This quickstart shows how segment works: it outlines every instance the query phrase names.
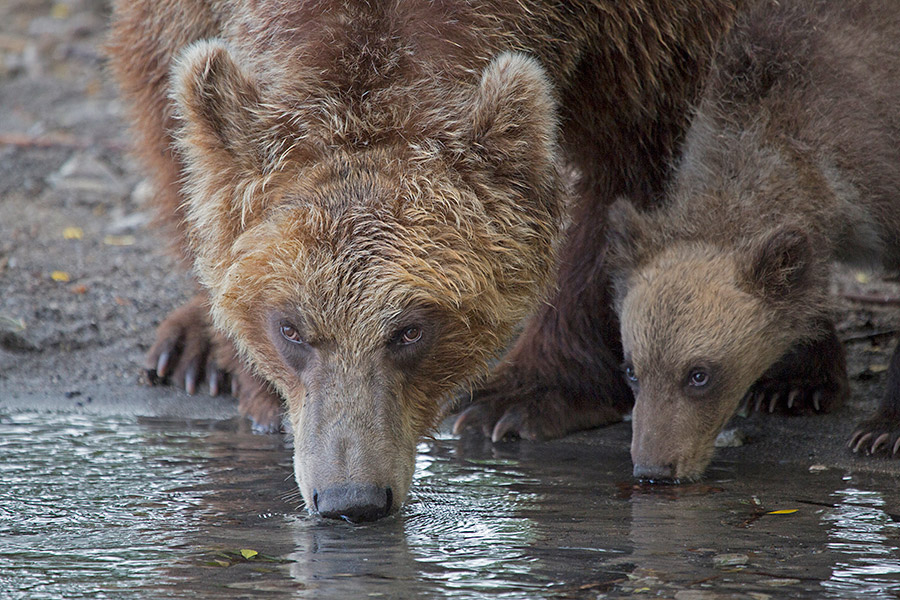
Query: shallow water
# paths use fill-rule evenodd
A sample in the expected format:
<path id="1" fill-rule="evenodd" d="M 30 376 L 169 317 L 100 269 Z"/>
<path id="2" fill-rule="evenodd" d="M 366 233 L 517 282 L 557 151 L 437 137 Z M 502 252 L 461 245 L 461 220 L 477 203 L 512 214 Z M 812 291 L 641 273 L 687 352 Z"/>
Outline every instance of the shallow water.
<path id="1" fill-rule="evenodd" d="M 900 483 L 888 475 L 848 474 L 834 468 L 815 472 L 784 465 L 717 462 L 702 484 L 645 488 L 630 483 L 627 443 L 593 446 L 584 435 L 549 444 L 516 444 L 494 447 L 477 441 L 442 438 L 421 444 L 411 499 L 398 516 L 360 527 L 306 516 L 291 480 L 290 451 L 280 436 L 252 435 L 235 422 L 169 421 L 137 418 L 18 413 L 0 415 L 0 598 L 419 598 L 593 598 L 598 597 L 756 598 L 897 598 L 900 591 Z M 247 560 L 241 549 L 259 553 Z M 775 510 L 796 510 L 788 514 L 766 514 Z"/>

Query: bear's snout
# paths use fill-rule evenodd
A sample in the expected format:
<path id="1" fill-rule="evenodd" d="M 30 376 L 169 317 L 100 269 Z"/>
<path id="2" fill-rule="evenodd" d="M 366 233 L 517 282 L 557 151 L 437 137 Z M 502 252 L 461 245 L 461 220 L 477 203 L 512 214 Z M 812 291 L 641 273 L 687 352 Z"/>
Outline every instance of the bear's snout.
<path id="1" fill-rule="evenodd" d="M 633 468 L 633 476 L 643 481 L 659 483 L 675 482 L 674 474 L 675 470 L 674 465 L 670 464 L 660 465 L 635 464 Z"/>
<path id="2" fill-rule="evenodd" d="M 346 484 L 328 488 L 321 491 L 313 490 L 313 502 L 315 510 L 323 517 L 337 519 L 342 518 L 354 523 L 377 520 L 390 514 L 393 509 L 393 494 L 390 487 L 383 487 L 372 484 Z"/>

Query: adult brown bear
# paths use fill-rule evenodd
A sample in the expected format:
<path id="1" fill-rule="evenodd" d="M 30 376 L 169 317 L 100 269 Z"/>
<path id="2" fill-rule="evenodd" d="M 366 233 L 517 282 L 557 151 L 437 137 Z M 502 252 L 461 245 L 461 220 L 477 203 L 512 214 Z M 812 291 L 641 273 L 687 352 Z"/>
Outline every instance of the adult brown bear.
<path id="1" fill-rule="evenodd" d="M 731 20 L 739 0 L 457 1 L 305 1 L 122 0 L 116 4 L 110 51 L 114 70 L 131 108 L 139 154 L 154 176 L 158 210 L 204 290 L 160 325 L 147 365 L 152 376 L 173 381 L 194 392 L 204 373 L 215 393 L 230 370 L 242 410 L 263 427 L 278 425 L 281 394 L 295 434 L 295 475 L 308 507 L 325 515 L 373 520 L 397 508 L 408 493 L 417 439 L 431 429 L 452 391 L 477 380 L 527 316 L 532 315 L 516 345 L 456 425 L 481 425 L 495 440 L 511 432 L 527 437 L 549 437 L 618 420 L 632 400 L 618 372 L 620 351 L 603 268 L 605 207 L 619 193 L 646 204 L 660 191 L 714 45 Z M 573 201 L 567 182 L 577 179 Z M 565 243 L 559 232 L 569 222 Z"/>

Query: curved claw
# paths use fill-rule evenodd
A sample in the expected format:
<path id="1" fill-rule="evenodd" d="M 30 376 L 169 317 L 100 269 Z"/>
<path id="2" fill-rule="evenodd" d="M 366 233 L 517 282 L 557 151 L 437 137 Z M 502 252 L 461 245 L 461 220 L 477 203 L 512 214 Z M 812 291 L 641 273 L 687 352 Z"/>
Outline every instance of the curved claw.
<path id="1" fill-rule="evenodd" d="M 769 413 L 773 413 L 777 404 L 777 402 L 780 397 L 780 393 L 776 392 L 772 394 L 770 400 L 768 410 Z"/>
<path id="2" fill-rule="evenodd" d="M 800 389 L 794 388 L 789 394 L 787 401 L 787 405 L 788 409 L 792 409 L 797 398 L 801 393 Z"/>
<path id="3" fill-rule="evenodd" d="M 853 449 L 853 453 L 857 453 L 861 450 L 868 440 L 872 438 L 874 434 L 870 432 L 863 434 L 858 440 L 856 444 Z"/>
<path id="4" fill-rule="evenodd" d="M 517 417 L 514 413 L 507 411 L 496 423 L 491 433 L 491 439 L 494 444 L 503 441 L 509 433 L 513 437 L 521 437 L 521 434 L 516 430 L 521 423 L 521 419 Z"/>
<path id="5" fill-rule="evenodd" d="M 471 420 L 472 413 L 478 406 L 471 406 L 458 415 L 452 428 L 452 435 L 460 435 L 467 427 L 467 421 Z"/>
<path id="6" fill-rule="evenodd" d="M 189 364 L 185 370 L 184 381 L 184 387 L 189 395 L 194 395 L 197 390 L 197 383 L 199 367 L 195 361 L 194 361 Z"/>
<path id="7" fill-rule="evenodd" d="M 165 378 L 167 374 L 167 370 L 169 366 L 170 360 L 172 353 L 171 349 L 166 349 L 161 352 L 158 358 L 155 369 L 156 371 L 156 375 L 160 378 Z"/>
<path id="8" fill-rule="evenodd" d="M 762 404 L 765 398 L 765 393 L 761 391 L 756 393 L 755 400 L 755 405 L 754 409 L 757 413 L 761 411 Z"/>
<path id="9" fill-rule="evenodd" d="M 873 443 L 869 451 L 870 454 L 875 454 L 879 449 L 883 445 L 887 443 L 890 438 L 890 434 L 886 433 L 882 433 Z"/>

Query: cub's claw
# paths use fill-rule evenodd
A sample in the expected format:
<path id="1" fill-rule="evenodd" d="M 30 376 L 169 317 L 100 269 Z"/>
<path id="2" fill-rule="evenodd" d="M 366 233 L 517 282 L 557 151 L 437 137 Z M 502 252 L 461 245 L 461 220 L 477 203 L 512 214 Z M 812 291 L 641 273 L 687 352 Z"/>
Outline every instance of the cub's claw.
<path id="1" fill-rule="evenodd" d="M 818 388 L 814 389 L 798 387 L 793 387 L 788 390 L 772 390 L 768 389 L 752 390 L 746 395 L 746 403 L 753 402 L 753 411 L 775 413 L 776 411 L 791 414 L 799 414 L 812 411 L 816 413 L 827 412 L 839 405 L 842 399 L 833 397 L 838 391 L 827 392 Z"/>

